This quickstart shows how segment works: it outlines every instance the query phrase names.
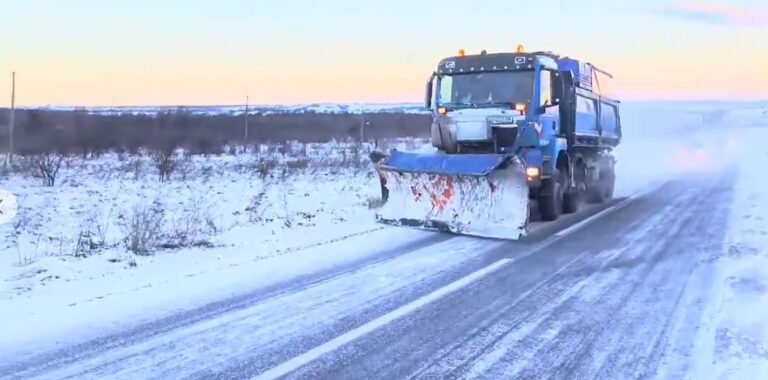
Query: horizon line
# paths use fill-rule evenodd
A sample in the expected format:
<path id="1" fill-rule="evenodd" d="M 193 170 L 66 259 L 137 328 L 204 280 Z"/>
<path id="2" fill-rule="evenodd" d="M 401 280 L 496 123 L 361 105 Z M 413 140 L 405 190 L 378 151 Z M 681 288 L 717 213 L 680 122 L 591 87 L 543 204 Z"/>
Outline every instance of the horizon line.
<path id="1" fill-rule="evenodd" d="M 16 109 L 66 108 L 167 108 L 190 107 L 246 107 L 244 102 L 239 104 L 148 104 L 118 105 L 78 105 L 58 104 L 36 105 L 16 105 Z M 364 105 L 386 106 L 407 105 L 411 106 L 424 104 L 421 102 L 396 101 L 394 102 L 317 102 L 295 103 L 258 103 L 248 104 L 248 107 L 273 107 L 290 106 L 297 107 L 320 106 L 355 106 Z M 630 103 L 768 103 L 768 98 L 764 99 L 716 99 L 646 99 L 622 100 L 619 102 L 623 104 Z M 0 108 L 10 110 L 10 106 L 4 106 Z"/>

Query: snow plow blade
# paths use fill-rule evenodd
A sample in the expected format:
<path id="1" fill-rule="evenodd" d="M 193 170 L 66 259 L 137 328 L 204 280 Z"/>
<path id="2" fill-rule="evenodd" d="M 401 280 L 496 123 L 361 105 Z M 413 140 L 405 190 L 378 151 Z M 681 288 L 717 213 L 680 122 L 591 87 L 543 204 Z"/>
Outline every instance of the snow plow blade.
<path id="1" fill-rule="evenodd" d="M 516 240 L 526 234 L 529 214 L 528 203 L 528 189 L 521 163 L 515 157 L 496 154 L 418 154 L 393 151 L 389 156 L 384 156 L 376 165 L 381 182 L 384 204 L 376 215 L 378 223 L 441 231 L 464 235 Z"/>

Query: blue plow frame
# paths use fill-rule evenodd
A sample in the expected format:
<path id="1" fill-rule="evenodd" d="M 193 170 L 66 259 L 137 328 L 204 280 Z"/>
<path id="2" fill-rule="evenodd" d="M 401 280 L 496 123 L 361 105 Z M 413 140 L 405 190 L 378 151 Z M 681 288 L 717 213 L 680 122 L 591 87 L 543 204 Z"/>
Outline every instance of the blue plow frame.
<path id="1" fill-rule="evenodd" d="M 484 176 L 499 168 L 507 165 L 510 156 L 498 154 L 458 154 L 410 153 L 396 151 L 392 151 L 388 157 L 381 163 L 379 167 L 384 170 L 400 172 L 434 174 L 478 176 Z"/>

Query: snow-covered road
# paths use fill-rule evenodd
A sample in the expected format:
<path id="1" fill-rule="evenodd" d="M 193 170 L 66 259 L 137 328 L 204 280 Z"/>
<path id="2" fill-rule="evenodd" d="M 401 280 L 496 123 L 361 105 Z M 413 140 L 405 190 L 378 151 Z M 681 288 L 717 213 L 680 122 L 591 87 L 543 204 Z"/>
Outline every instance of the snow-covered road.
<path id="1" fill-rule="evenodd" d="M 265 378 L 287 375 L 294 378 L 390 378 L 476 377 L 487 378 L 576 377 L 625 378 L 670 373 L 676 376 L 687 371 L 705 299 L 710 298 L 713 272 L 706 269 L 723 251 L 726 227 L 731 203 L 733 175 L 718 178 L 701 177 L 676 181 L 642 196 L 591 209 L 555 225 L 571 234 L 548 234 L 515 243 L 429 234 L 395 251 L 385 249 L 360 261 L 280 286 L 259 291 L 74 346 L 0 364 L 0 376 L 24 378 L 245 378 L 261 375 Z M 606 208 L 610 210 L 589 221 L 589 234 L 567 228 Z"/>
<path id="2" fill-rule="evenodd" d="M 626 193 L 634 196 L 592 206 L 551 223 L 537 225 L 527 240 L 505 242 L 369 225 L 354 219 L 334 225 L 344 233 L 309 228 L 283 239 L 301 241 L 299 234 L 315 233 L 324 242 L 274 254 L 231 257 L 200 252 L 198 264 L 173 271 L 150 270 L 138 279 L 104 276 L 4 300 L 0 328 L 0 379 L 123 378 L 321 378 L 336 379 L 383 378 L 594 378 L 755 379 L 768 373 L 768 199 L 764 174 L 768 153 L 762 143 L 768 138 L 768 127 L 728 133 L 736 146 L 738 165 L 677 175 L 675 180 Z M 629 165 L 671 170 L 658 159 Z M 189 260 L 181 255 L 166 260 Z"/>

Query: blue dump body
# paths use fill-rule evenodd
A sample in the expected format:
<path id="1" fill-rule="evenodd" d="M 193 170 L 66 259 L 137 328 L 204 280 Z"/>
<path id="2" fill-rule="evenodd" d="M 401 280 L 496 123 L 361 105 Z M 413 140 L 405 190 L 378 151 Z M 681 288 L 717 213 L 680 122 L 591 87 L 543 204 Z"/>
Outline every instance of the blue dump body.
<path id="1" fill-rule="evenodd" d="M 583 62 L 570 58 L 563 58 L 557 59 L 558 68 L 562 71 L 569 71 L 573 74 L 574 84 L 579 87 L 591 91 L 593 88 L 593 71 L 591 66 Z"/>

